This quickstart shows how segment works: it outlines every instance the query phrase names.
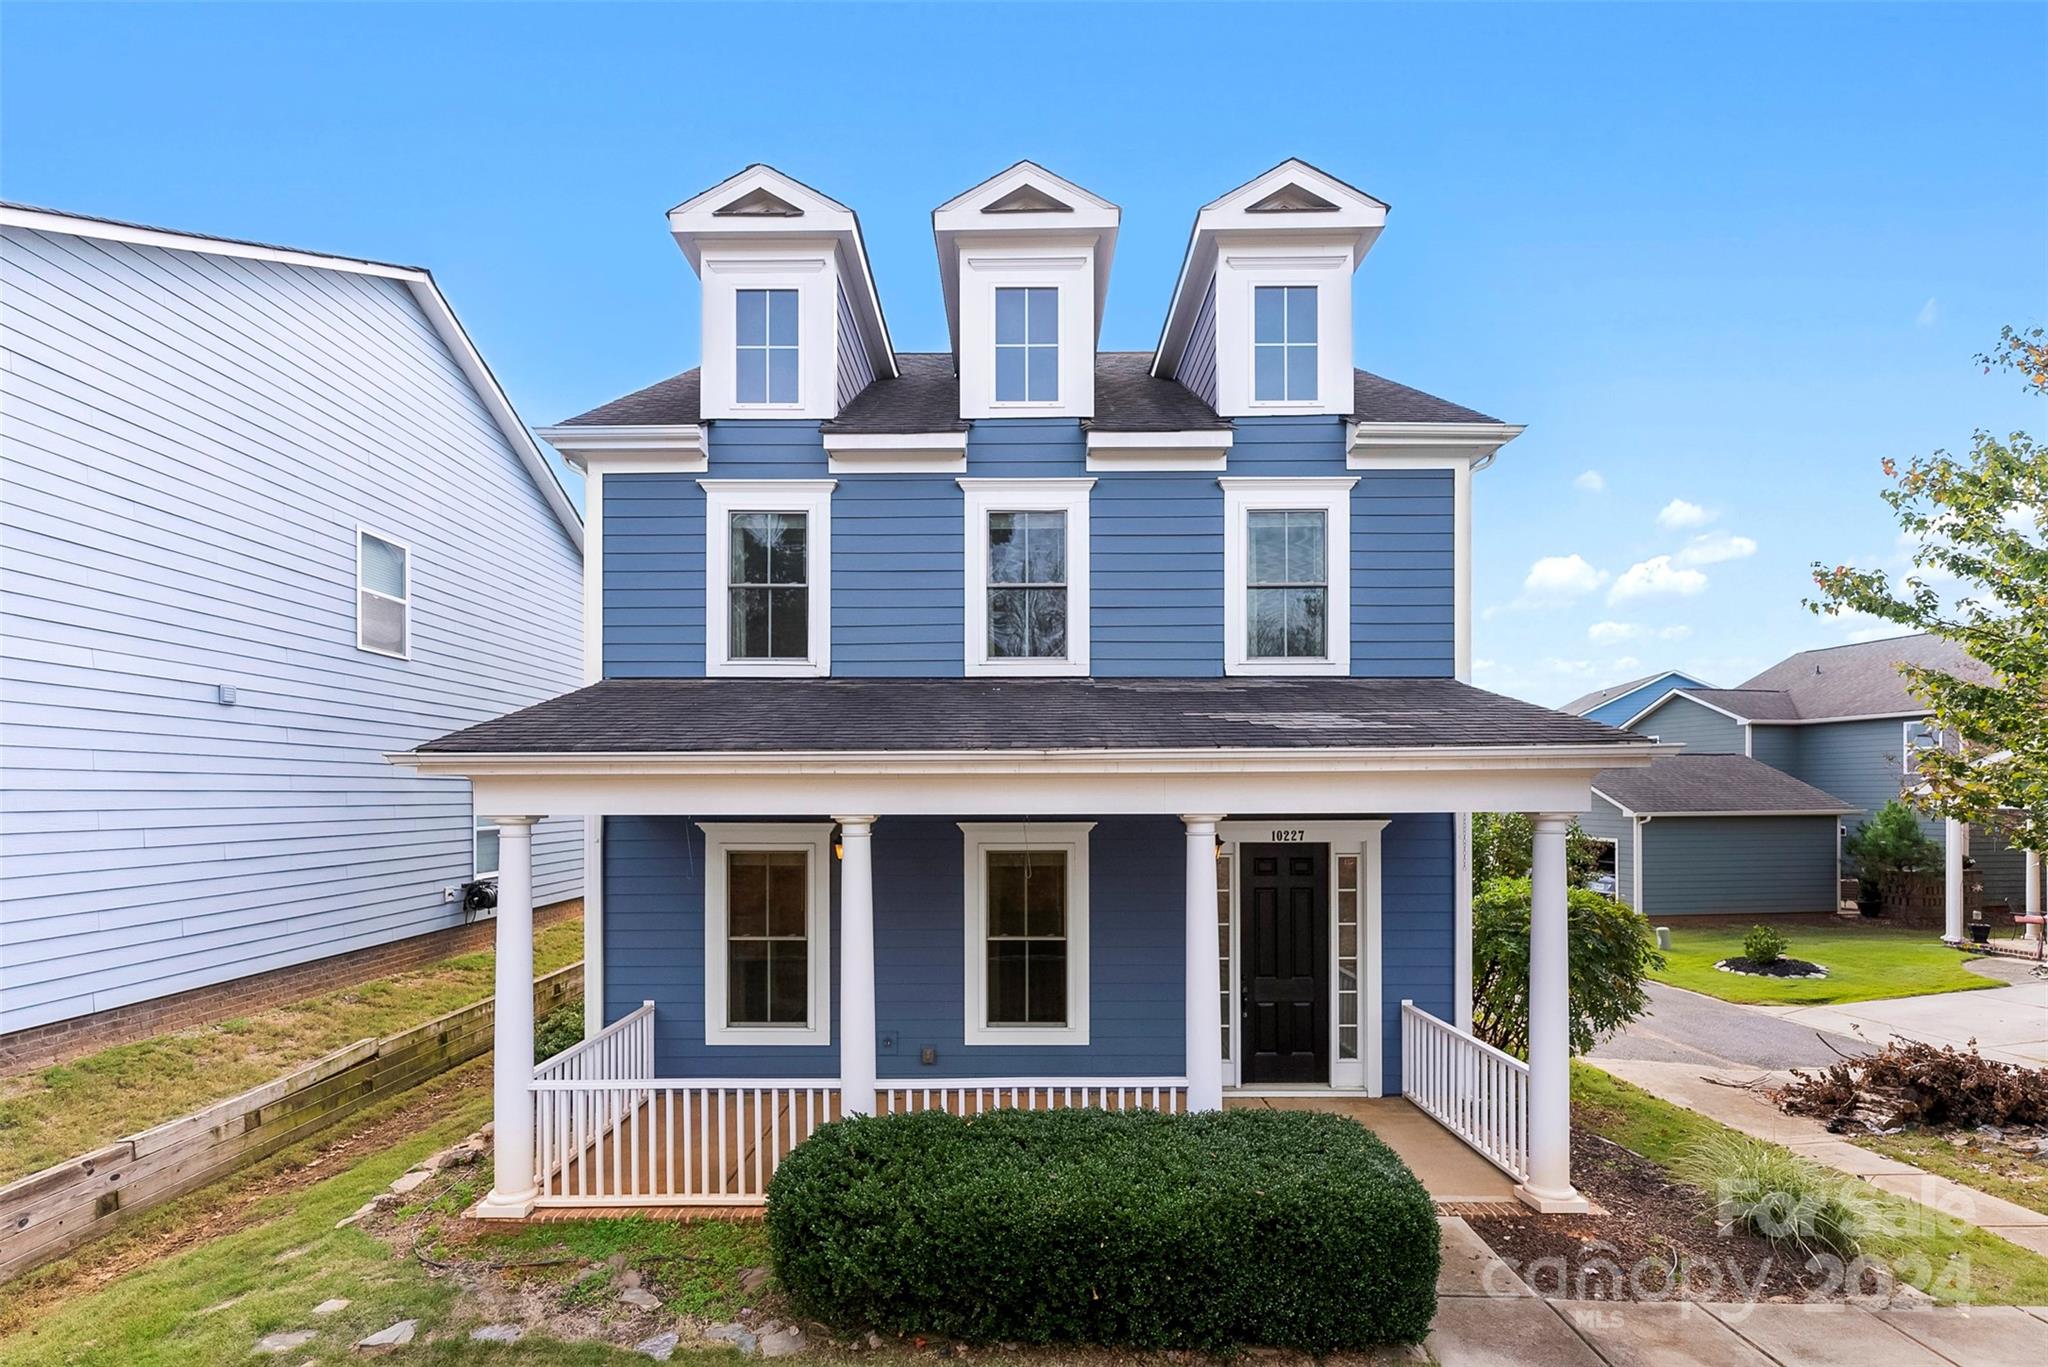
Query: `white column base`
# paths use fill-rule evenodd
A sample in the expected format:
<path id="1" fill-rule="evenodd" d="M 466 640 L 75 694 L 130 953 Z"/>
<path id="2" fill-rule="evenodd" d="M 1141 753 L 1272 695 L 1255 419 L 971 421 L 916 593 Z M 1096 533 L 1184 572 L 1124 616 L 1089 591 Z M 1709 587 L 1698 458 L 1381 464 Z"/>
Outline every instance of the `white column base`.
<path id="1" fill-rule="evenodd" d="M 1562 1193 L 1545 1192 L 1536 1190 L 1526 1185 L 1518 1185 L 1514 1190 L 1514 1195 L 1524 1204 L 1541 1214 L 1581 1214 L 1589 1212 L 1591 1203 L 1574 1189 L 1568 1188 Z"/>
<path id="2" fill-rule="evenodd" d="M 528 1217 L 537 1204 L 538 1191 L 518 1195 L 508 1195 L 492 1191 L 468 1212 L 471 1218 L 487 1220 L 521 1220 Z"/>

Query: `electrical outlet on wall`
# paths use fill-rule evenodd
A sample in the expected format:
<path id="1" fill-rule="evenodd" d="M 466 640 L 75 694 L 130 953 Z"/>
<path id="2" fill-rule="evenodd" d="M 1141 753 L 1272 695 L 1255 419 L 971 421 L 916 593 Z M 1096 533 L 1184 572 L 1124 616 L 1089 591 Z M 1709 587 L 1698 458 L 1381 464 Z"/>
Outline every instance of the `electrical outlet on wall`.
<path id="1" fill-rule="evenodd" d="M 885 1032 L 878 1037 L 878 1054 L 892 1056 L 897 1052 L 897 1035 L 893 1032 Z"/>

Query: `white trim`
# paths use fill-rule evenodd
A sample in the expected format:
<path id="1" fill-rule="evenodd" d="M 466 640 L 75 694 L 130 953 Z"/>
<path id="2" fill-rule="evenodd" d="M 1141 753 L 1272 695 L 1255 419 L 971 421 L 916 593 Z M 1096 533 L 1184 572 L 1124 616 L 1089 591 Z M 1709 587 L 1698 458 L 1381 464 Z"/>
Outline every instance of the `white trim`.
<path id="1" fill-rule="evenodd" d="M 500 871 L 498 867 L 485 871 L 477 868 L 481 834 L 488 831 L 495 835 L 501 835 L 501 828 L 495 823 L 477 815 L 472 800 L 472 855 L 470 881 L 478 881 L 497 878 Z M 502 843 L 498 863 L 502 865 Z"/>
<path id="2" fill-rule="evenodd" d="M 967 676 L 1086 676 L 1090 666 L 1090 496 L 1094 478 L 1001 479 L 962 478 L 955 481 L 963 491 L 965 551 L 964 669 Z M 997 511 L 1060 511 L 1067 517 L 1067 657 L 1060 659 L 1010 659 L 989 657 L 987 645 L 988 516 Z"/>
<path id="3" fill-rule="evenodd" d="M 1692 681 L 1680 687 L 1711 688 L 1711 686 L 1675 668 L 1641 680 L 1604 699 L 1588 704 L 1584 712 L 1574 713 L 1570 715 L 1585 715 L 1613 702 L 1623 700 L 1668 678 L 1677 677 Z M 1674 688 L 1658 698 L 1659 703 L 1671 692 L 1679 691 Z"/>
<path id="4" fill-rule="evenodd" d="M 603 599 L 605 468 L 586 469 L 585 482 L 585 529 L 586 541 L 582 567 L 581 598 L 582 618 L 581 627 L 583 682 L 590 685 L 603 679 L 604 615 Z"/>
<path id="5" fill-rule="evenodd" d="M 737 823 L 698 821 L 704 837 L 704 956 L 705 1044 L 797 1046 L 831 1044 L 831 823 Z M 726 883 L 726 856 L 731 852 L 803 850 L 809 857 L 806 920 L 808 986 L 807 1023 L 801 1026 L 733 1025 L 728 1023 L 728 983 L 724 972 L 729 914 Z"/>
<path id="6" fill-rule="evenodd" d="M 957 251 L 959 331 L 956 343 L 961 418 L 1049 417 L 1090 418 L 1095 412 L 1094 369 L 1097 309 L 1091 296 L 1092 264 L 1096 255 L 1096 238 L 1070 235 L 1006 241 L 978 234 L 962 237 Z M 1057 396 L 1054 400 L 1003 400 L 996 398 L 996 325 L 997 291 L 1009 288 L 1050 288 L 1058 291 Z"/>
<path id="7" fill-rule="evenodd" d="M 1218 481 L 1225 494 L 1224 554 L 1225 558 L 1225 675 L 1347 675 L 1351 666 L 1351 492 L 1359 479 L 1355 476 L 1335 477 L 1221 477 Z M 1326 655 L 1316 659 L 1253 659 L 1248 651 L 1248 516 L 1253 510 L 1318 510 L 1325 513 Z"/>
<path id="8" fill-rule="evenodd" d="M 410 660 L 413 640 L 411 614 L 414 582 L 412 549 L 408 543 L 359 523 L 355 527 L 355 591 L 356 648 L 360 651 L 398 660 Z M 366 593 L 382 601 L 398 603 L 403 611 L 402 630 L 403 650 L 392 651 L 365 644 L 363 637 L 362 595 Z M 400 551 L 403 556 L 404 595 L 396 597 L 367 586 L 364 580 L 364 537 L 375 539 Z"/>
<path id="9" fill-rule="evenodd" d="M 1871 714 L 1844 715 L 1812 718 L 1780 719 L 1748 719 L 1753 725 L 1778 726 L 1803 726 L 1884 720 L 1900 720 L 1922 718 L 1932 715 L 1930 711 L 1922 709 L 1914 711 L 1906 711 Z"/>
<path id="10" fill-rule="evenodd" d="M 1193 471 L 1220 472 L 1227 468 L 1228 456 L 1234 441 L 1234 431 L 1226 429 L 1170 432 L 1101 432 L 1090 430 L 1087 435 L 1086 468 L 1091 471 Z"/>
<path id="11" fill-rule="evenodd" d="M 1090 877 L 1089 848 L 1094 822 L 957 823 L 963 834 L 965 1043 L 967 1047 L 1014 1045 L 1039 1046 L 1084 1046 L 1089 1043 L 1090 943 Z M 985 885 L 986 855 L 993 850 L 1063 850 L 1067 856 L 1067 1022 L 1064 1026 L 992 1025 L 987 1023 L 985 978 L 987 923 Z"/>
<path id="12" fill-rule="evenodd" d="M 706 496 L 706 676 L 710 677 L 792 677 L 825 676 L 830 674 L 831 548 L 831 497 L 836 480 L 702 479 L 698 481 Z M 807 515 L 806 559 L 808 650 L 804 660 L 734 660 L 729 653 L 729 544 L 731 515 L 742 512 L 801 512 Z"/>
<path id="13" fill-rule="evenodd" d="M 1697 697 L 1689 689 L 1671 689 L 1637 713 L 1620 723 L 1620 729 L 1629 730 L 1651 713 L 1677 699 L 1681 698 L 1721 715 L 1740 724 L 1750 724 L 1751 720 L 1725 708 Z"/>
<path id="14" fill-rule="evenodd" d="M 1647 917 L 1648 913 L 1644 905 L 1644 893 L 1643 830 L 1651 818 L 1624 813 L 1629 816 L 1632 827 L 1632 909 L 1639 915 Z"/>
<path id="15" fill-rule="evenodd" d="M 1483 422 L 1359 422 L 1351 423 L 1347 445 L 1347 466 L 1357 469 L 1381 467 L 1400 460 L 1457 462 L 1469 465 L 1486 465 L 1499 448 L 1524 433 L 1527 425 Z"/>
<path id="16" fill-rule="evenodd" d="M 1933 727 L 1930 740 L 1917 743 L 1913 733 L 1916 727 L 1928 732 L 1927 714 L 1901 720 L 1902 751 L 1901 756 L 1901 773 L 1903 777 L 1918 777 L 1916 757 L 1922 750 L 1947 748 L 1944 730 Z"/>
<path id="17" fill-rule="evenodd" d="M 835 433 L 827 430 L 822 439 L 828 455 L 829 474 L 900 473 L 965 473 L 967 436 L 966 432 L 884 434 Z"/>
<path id="18" fill-rule="evenodd" d="M 605 1028 L 604 1005 L 606 956 L 604 934 L 604 815 L 588 815 L 583 818 L 583 883 L 584 999 L 585 1036 L 588 1040 Z"/>
<path id="19" fill-rule="evenodd" d="M 556 448 L 569 463 L 588 470 L 600 459 L 611 468 L 629 468 L 642 465 L 701 471 L 705 468 L 706 454 L 703 428 L 694 424 L 590 426 L 560 425 L 536 429 L 536 435 Z"/>
<path id="20" fill-rule="evenodd" d="M 1381 1095 L 1383 1082 L 1383 835 L 1390 819 L 1336 820 L 1274 818 L 1269 820 L 1223 820 L 1216 829 L 1232 862 L 1231 987 L 1233 1046 L 1226 1070 L 1226 1087 L 1236 1087 L 1242 1080 L 1242 902 L 1246 879 L 1242 851 L 1246 844 L 1323 844 L 1329 848 L 1328 907 L 1330 938 L 1328 973 L 1330 1083 L 1298 1085 L 1297 1090 Z M 1339 853 L 1359 856 L 1360 937 L 1359 970 L 1360 1057 L 1352 1061 L 1339 1058 L 1338 919 L 1338 857 Z M 1271 838 L 1284 829 L 1291 838 L 1277 842 Z"/>

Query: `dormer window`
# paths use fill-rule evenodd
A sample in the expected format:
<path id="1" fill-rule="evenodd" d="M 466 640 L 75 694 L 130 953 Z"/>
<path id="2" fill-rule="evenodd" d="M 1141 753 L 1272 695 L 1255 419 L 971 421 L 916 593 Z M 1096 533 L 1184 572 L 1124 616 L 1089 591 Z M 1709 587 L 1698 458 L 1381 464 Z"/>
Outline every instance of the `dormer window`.
<path id="1" fill-rule="evenodd" d="M 1004 287 L 995 290 L 995 358 L 996 402 L 1053 403 L 1059 399 L 1059 290 L 1052 287 Z"/>
<path id="2" fill-rule="evenodd" d="M 739 404 L 794 405 L 800 401 L 798 291 L 793 289 L 740 289 L 736 291 L 736 397 Z"/>
<path id="3" fill-rule="evenodd" d="M 1261 286 L 1254 290 L 1254 338 L 1255 400 L 1259 402 L 1314 402 L 1318 396 L 1318 307 L 1316 286 Z"/>

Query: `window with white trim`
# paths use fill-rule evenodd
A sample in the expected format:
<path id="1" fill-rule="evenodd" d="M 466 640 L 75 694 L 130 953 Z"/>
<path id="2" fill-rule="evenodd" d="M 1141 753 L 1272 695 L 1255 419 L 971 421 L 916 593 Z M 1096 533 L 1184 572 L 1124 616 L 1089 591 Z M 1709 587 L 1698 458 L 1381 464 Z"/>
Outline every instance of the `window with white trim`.
<path id="1" fill-rule="evenodd" d="M 995 291 L 995 400 L 999 403 L 1056 403 L 1059 398 L 1059 290 L 1055 287 L 998 287 Z"/>
<path id="2" fill-rule="evenodd" d="M 1225 668 L 1229 674 L 1345 674 L 1350 669 L 1350 492 L 1356 478 L 1225 478 Z"/>
<path id="3" fill-rule="evenodd" d="M 1923 719 L 1914 719 L 1903 722 L 1902 773 L 1909 776 L 1918 774 L 1918 754 L 1924 750 L 1942 748 L 1945 742 L 1944 731 Z"/>
<path id="4" fill-rule="evenodd" d="M 735 290 L 736 399 L 739 404 L 792 405 L 799 402 L 799 292 L 794 289 L 742 289 Z"/>
<path id="5" fill-rule="evenodd" d="M 1089 655 L 1089 495 L 1093 479 L 959 479 L 965 498 L 967 554 L 966 669 L 969 674 L 1086 674 Z"/>
<path id="6" fill-rule="evenodd" d="M 706 1042 L 712 1044 L 820 1044 L 829 1043 L 830 925 L 830 824 L 702 823 L 705 840 L 705 966 Z"/>
<path id="7" fill-rule="evenodd" d="M 1254 400 L 1261 402 L 1314 402 L 1318 397 L 1318 298 L 1316 285 L 1261 285 L 1254 288 Z"/>
<path id="8" fill-rule="evenodd" d="M 500 828 L 484 817 L 475 817 L 473 821 L 473 857 L 472 878 L 476 880 L 493 879 L 498 876 L 500 867 Z"/>
<path id="9" fill-rule="evenodd" d="M 359 528 L 358 533 L 358 649 L 402 659 L 409 658 L 410 571 L 408 546 Z"/>
<path id="10" fill-rule="evenodd" d="M 1093 823 L 961 824 L 965 843 L 966 925 L 966 1044 L 971 1045 L 1030 1044 L 1085 1045 L 1088 1041 L 1089 834 Z"/>
<path id="11" fill-rule="evenodd" d="M 706 673 L 713 676 L 819 676 L 829 672 L 830 499 L 833 480 L 705 480 L 707 533 Z"/>

